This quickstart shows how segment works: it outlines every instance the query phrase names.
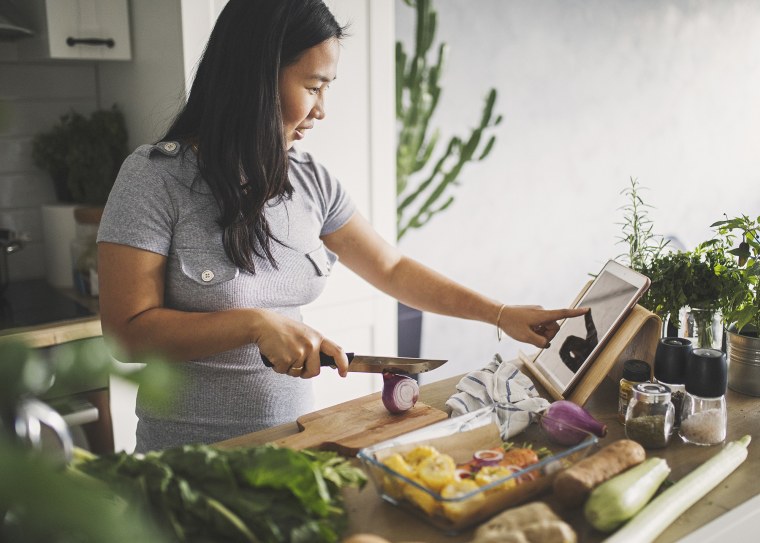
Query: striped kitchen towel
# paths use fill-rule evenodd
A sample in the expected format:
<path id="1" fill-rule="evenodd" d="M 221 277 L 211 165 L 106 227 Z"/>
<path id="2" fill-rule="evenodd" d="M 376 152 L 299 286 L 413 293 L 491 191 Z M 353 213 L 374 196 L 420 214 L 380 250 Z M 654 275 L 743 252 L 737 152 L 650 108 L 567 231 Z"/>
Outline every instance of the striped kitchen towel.
<path id="1" fill-rule="evenodd" d="M 458 416 L 495 403 L 500 404 L 497 409 L 500 422 L 502 439 L 506 440 L 524 430 L 532 421 L 531 412 L 540 412 L 549 406 L 550 402 L 540 397 L 532 381 L 513 364 L 502 360 L 501 356 L 497 353 L 489 364 L 482 369 L 470 372 L 461 379 L 457 385 L 457 392 L 447 400 L 446 406 L 450 408 L 452 416 Z"/>

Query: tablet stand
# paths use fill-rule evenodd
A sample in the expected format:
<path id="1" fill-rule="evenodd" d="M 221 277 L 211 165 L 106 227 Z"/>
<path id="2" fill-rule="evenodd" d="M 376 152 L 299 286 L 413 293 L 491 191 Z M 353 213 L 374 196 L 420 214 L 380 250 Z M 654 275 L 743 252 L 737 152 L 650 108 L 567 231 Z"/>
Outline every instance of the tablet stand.
<path id="1" fill-rule="evenodd" d="M 625 361 L 632 358 L 644 360 L 651 366 L 659 339 L 662 334 L 662 321 L 658 316 L 639 305 L 636 305 L 617 330 L 610 338 L 576 384 L 564 395 L 563 391 L 556 389 L 534 364 L 537 355 L 529 357 L 520 351 L 519 357 L 525 368 L 555 400 L 566 399 L 580 405 L 584 404 L 606 376 L 617 383 L 622 376 L 622 366 Z"/>

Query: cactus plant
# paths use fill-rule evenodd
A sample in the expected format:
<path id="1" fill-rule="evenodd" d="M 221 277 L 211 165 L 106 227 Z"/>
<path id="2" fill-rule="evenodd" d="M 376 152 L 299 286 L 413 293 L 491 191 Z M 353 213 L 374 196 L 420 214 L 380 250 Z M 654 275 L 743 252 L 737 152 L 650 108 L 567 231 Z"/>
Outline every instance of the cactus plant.
<path id="1" fill-rule="evenodd" d="M 396 114 L 399 131 L 397 149 L 397 236 L 399 240 L 413 228 L 420 228 L 453 203 L 455 197 L 449 193 L 458 183 L 459 176 L 466 163 L 483 160 L 491 151 L 495 142 L 495 135 L 486 133 L 501 122 L 501 116 L 493 113 L 498 92 L 492 87 L 486 96 L 479 124 L 465 137 L 451 136 L 442 154 L 433 157 L 440 138 L 439 129 L 430 130 L 430 120 L 437 106 L 442 89 L 439 84 L 448 47 L 444 42 L 438 46 L 435 62 L 431 63 L 427 58 L 434 41 L 438 13 L 433 9 L 431 0 L 404 0 L 406 4 L 416 10 L 415 46 L 413 56 L 408 56 L 401 42 L 396 42 Z M 432 159 L 432 168 L 425 168 Z"/>

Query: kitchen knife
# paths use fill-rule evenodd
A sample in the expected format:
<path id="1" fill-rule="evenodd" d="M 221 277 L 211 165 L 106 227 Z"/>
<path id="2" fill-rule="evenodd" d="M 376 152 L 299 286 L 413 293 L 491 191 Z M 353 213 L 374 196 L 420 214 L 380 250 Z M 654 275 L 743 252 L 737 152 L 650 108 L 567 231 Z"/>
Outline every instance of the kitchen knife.
<path id="1" fill-rule="evenodd" d="M 380 373 L 387 372 L 409 374 L 416 374 L 426 372 L 437 368 L 444 364 L 448 360 L 398 357 L 387 357 L 356 355 L 350 352 L 346 354 L 349 361 L 348 372 Z M 320 362 L 322 367 L 329 366 L 335 368 L 335 362 L 334 358 L 324 353 L 320 352 Z M 270 361 L 262 354 L 262 360 L 267 367 L 273 367 Z"/>

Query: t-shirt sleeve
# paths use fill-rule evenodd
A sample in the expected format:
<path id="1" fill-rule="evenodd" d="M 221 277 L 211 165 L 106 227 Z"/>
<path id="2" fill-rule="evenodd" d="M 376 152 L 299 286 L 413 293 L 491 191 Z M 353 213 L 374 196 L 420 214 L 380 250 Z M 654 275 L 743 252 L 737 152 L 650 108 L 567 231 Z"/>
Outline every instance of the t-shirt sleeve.
<path id="1" fill-rule="evenodd" d="M 165 182 L 156 166 L 149 158 L 133 153 L 125 160 L 115 182 L 106 204 L 97 237 L 97 242 L 109 242 L 126 245 L 168 256 L 176 213 L 172 200 L 166 189 Z"/>
<path id="2" fill-rule="evenodd" d="M 314 161 L 314 167 L 318 183 L 321 193 L 321 199 L 323 207 L 323 223 L 320 235 L 322 236 L 330 234 L 336 231 L 346 224 L 355 212 L 356 208 L 355 204 L 348 193 L 342 185 L 325 167 Z"/>

